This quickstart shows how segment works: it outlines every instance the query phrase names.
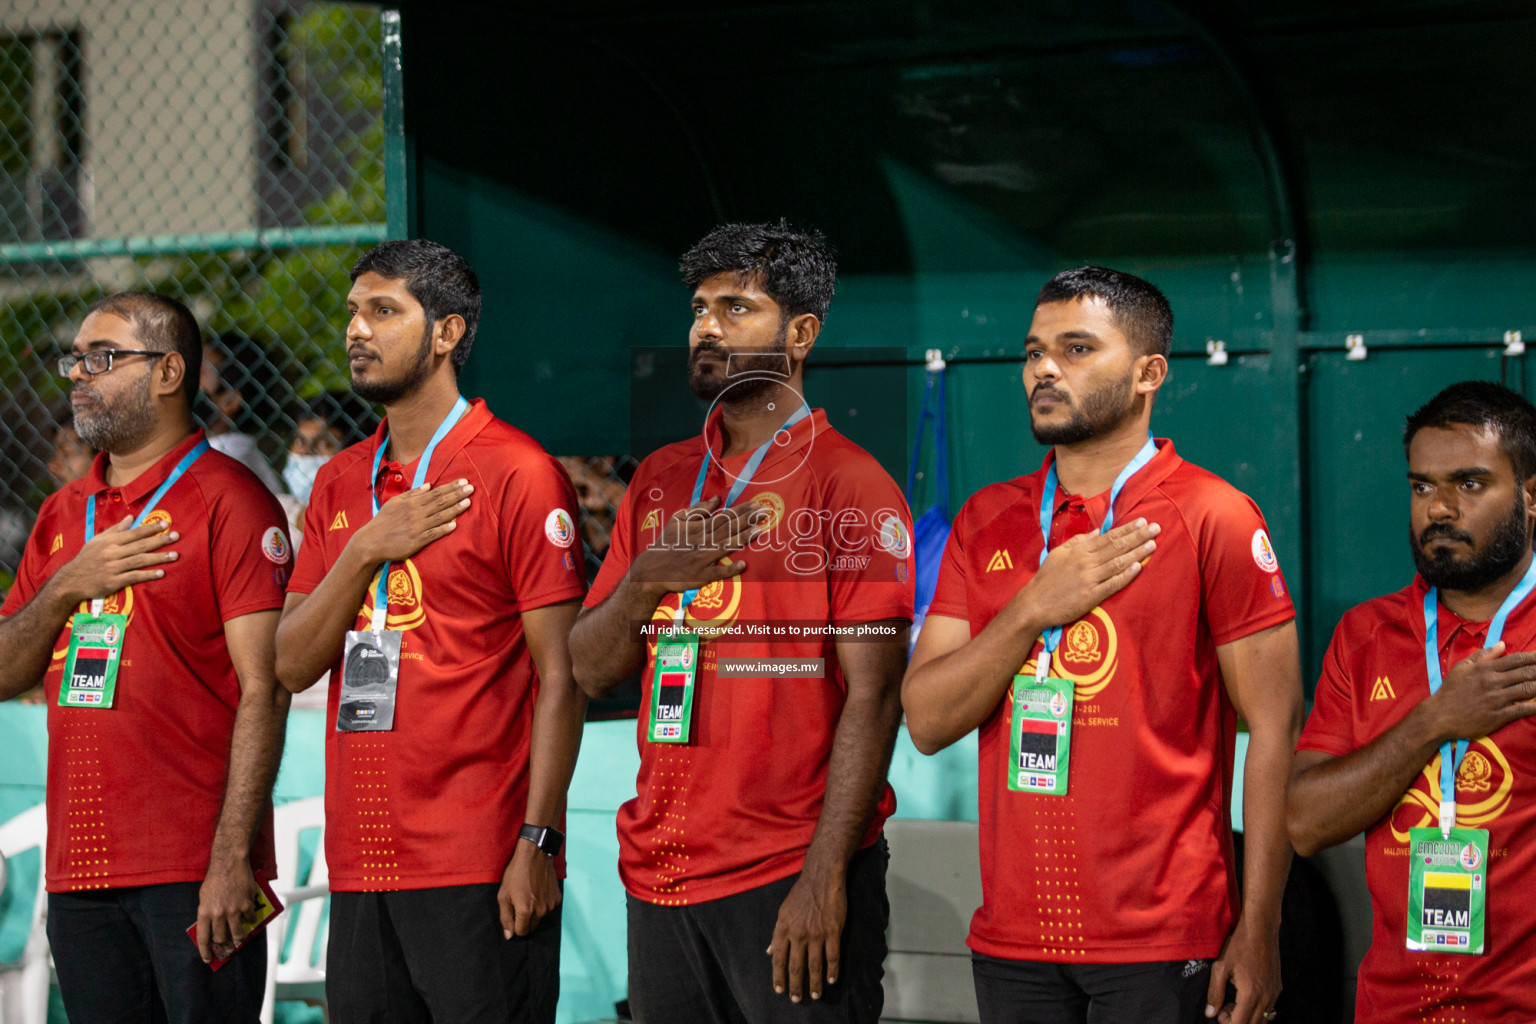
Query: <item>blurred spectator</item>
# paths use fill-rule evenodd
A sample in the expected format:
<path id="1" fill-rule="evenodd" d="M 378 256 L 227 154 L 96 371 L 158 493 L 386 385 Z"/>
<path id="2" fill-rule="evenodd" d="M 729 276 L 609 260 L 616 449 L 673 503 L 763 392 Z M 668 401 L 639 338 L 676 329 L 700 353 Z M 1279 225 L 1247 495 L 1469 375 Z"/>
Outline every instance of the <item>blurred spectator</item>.
<path id="1" fill-rule="evenodd" d="M 625 492 L 627 485 L 617 459 L 610 456 L 586 457 L 560 456 L 559 460 L 571 479 L 582 510 L 582 533 L 589 553 L 600 562 L 607 552 L 618 506 Z"/>
<path id="2" fill-rule="evenodd" d="M 377 428 L 378 417 L 368 404 L 351 392 L 325 392 L 297 407 L 290 415 L 295 424 L 288 446 L 282 477 L 289 493 L 278 496 L 288 514 L 292 541 L 296 549 L 302 543 L 303 515 L 318 469 L 344 448 L 363 440 Z"/>
<path id="3" fill-rule="evenodd" d="M 264 432 L 282 404 L 274 405 L 273 392 L 281 380 L 265 351 L 252 339 L 227 333 L 205 347 L 200 379 L 200 390 L 207 403 L 198 403 L 211 447 L 241 462 L 251 469 L 274 494 L 282 494 L 278 478 L 260 449 L 257 436 L 249 431 Z M 258 405 L 273 406 L 270 410 L 257 410 Z"/>
<path id="4" fill-rule="evenodd" d="M 54 404 L 50 409 L 55 427 L 51 438 L 52 452 L 46 464 L 46 468 L 59 488 L 89 474 L 96 453 L 94 449 L 81 439 L 74 427 L 72 409 L 67 399 Z"/>

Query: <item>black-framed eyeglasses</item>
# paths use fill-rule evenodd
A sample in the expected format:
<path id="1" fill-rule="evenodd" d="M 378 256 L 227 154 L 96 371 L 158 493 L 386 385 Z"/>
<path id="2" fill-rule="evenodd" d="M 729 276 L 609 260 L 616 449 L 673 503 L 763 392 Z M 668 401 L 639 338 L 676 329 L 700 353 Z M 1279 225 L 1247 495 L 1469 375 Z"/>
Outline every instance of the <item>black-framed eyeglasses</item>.
<path id="1" fill-rule="evenodd" d="M 98 375 L 108 372 L 113 368 L 114 358 L 118 356 L 139 355 L 151 358 L 160 357 L 169 354 L 165 352 L 143 350 L 95 349 L 82 354 L 69 354 L 60 357 L 57 364 L 58 373 L 62 377 L 69 377 L 76 365 L 82 365 L 88 375 Z"/>

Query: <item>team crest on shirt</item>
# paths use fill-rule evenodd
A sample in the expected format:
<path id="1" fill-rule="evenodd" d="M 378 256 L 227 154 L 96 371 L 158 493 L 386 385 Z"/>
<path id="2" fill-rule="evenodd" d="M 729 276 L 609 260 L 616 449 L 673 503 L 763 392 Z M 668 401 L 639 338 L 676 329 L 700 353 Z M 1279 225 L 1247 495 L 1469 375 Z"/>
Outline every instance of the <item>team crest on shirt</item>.
<path id="1" fill-rule="evenodd" d="M 910 553 L 911 547 L 910 534 L 899 515 L 892 513 L 886 513 L 878 521 L 877 545 L 883 550 L 897 558 L 905 559 Z"/>
<path id="2" fill-rule="evenodd" d="M 570 515 L 563 509 L 557 508 L 550 511 L 546 518 L 544 525 L 544 531 L 549 542 L 560 548 L 568 548 L 573 545 L 576 535 L 575 527 Z"/>
<path id="3" fill-rule="evenodd" d="M 292 552 L 288 540 L 280 528 L 275 526 L 267 528 L 262 537 L 261 550 L 267 559 L 277 565 L 286 565 L 292 557 Z"/>
<path id="4" fill-rule="evenodd" d="M 1471 742 L 1455 776 L 1457 825 L 1466 828 L 1485 828 L 1507 810 L 1511 802 L 1514 782 L 1514 773 L 1505 755 L 1491 738 L 1485 737 Z M 1440 757 L 1438 753 L 1422 771 L 1394 808 L 1389 820 L 1393 834 L 1399 842 L 1408 843 L 1410 828 L 1431 826 L 1438 822 L 1440 795 Z"/>
<path id="5" fill-rule="evenodd" d="M 169 529 L 172 524 L 172 518 L 169 512 L 162 508 L 155 508 L 143 521 L 140 526 L 159 526 L 160 530 Z"/>
<path id="6" fill-rule="evenodd" d="M 1076 702 L 1087 702 L 1099 695 L 1111 682 L 1118 667 L 1119 654 L 1117 630 L 1109 614 L 1100 606 L 1083 618 L 1064 628 L 1060 642 L 1052 658 L 1051 675 L 1074 681 L 1074 694 Z M 1035 659 L 1030 659 L 1019 673 L 1032 676 L 1035 671 Z"/>
<path id="7" fill-rule="evenodd" d="M 782 497 L 774 492 L 764 491 L 751 498 L 749 503 L 754 506 L 769 513 L 769 518 L 760 526 L 763 532 L 773 531 L 783 519 L 785 512 L 785 503 Z"/>
<path id="8" fill-rule="evenodd" d="M 384 628 L 403 631 L 415 629 L 426 620 L 426 612 L 422 579 L 410 558 L 401 563 L 391 563 L 387 588 L 388 612 Z M 371 621 L 379 579 L 377 571 L 367 586 L 366 598 L 358 615 L 365 624 Z"/>
<path id="9" fill-rule="evenodd" d="M 688 629 L 698 633 L 703 641 L 724 635 L 738 618 L 742 597 L 742 585 L 740 576 L 733 576 L 726 579 L 712 582 L 700 589 L 685 613 L 684 622 Z M 680 599 L 677 594 L 671 594 L 658 605 L 651 620 L 659 625 L 672 625 Z M 727 565 L 732 563 L 731 557 L 722 557 L 718 562 Z M 655 652 L 655 645 L 653 641 L 649 645 L 652 656 Z"/>
<path id="10" fill-rule="evenodd" d="M 1261 528 L 1254 531 L 1251 540 L 1251 552 L 1255 562 L 1261 571 L 1268 574 L 1278 573 L 1279 568 L 1278 561 L 1269 538 L 1265 530 Z"/>

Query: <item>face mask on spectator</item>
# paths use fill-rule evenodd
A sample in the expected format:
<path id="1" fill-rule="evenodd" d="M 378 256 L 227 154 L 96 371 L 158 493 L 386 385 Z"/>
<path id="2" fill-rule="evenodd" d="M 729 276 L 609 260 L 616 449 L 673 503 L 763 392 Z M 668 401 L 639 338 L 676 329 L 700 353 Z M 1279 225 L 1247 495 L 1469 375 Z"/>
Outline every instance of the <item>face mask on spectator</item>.
<path id="1" fill-rule="evenodd" d="M 316 474 L 319 468 L 329 461 L 330 456 L 311 454 L 297 454 L 289 453 L 283 472 L 284 482 L 290 493 L 301 502 L 308 503 Z"/>

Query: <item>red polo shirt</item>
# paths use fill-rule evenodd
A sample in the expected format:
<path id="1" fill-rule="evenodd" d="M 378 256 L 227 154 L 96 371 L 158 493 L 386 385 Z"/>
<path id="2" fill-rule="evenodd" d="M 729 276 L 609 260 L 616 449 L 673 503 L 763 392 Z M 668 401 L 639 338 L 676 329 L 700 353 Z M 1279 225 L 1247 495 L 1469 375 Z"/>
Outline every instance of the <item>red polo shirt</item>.
<path id="1" fill-rule="evenodd" d="M 583 596 L 584 569 L 575 526 L 576 498 L 563 468 L 526 434 L 495 418 L 477 399 L 433 453 L 427 483 L 465 479 L 476 489 L 456 528 L 389 572 L 387 627 L 404 633 L 393 731 L 344 733 L 334 728 L 340 692 L 340 660 L 331 668 L 326 761 L 326 850 L 334 891 L 411 889 L 498 882 L 511 858 L 528 801 L 530 740 L 538 681 L 522 628 L 521 612 Z M 371 439 L 344 450 L 319 470 L 306 513 L 304 538 L 289 591 L 308 594 L 319 584 L 353 534 L 371 518 L 370 487 L 377 487 L 380 505 L 411 488 L 418 463 L 382 462 L 377 480 L 370 480 L 374 453 L 389 431 L 386 421 Z M 354 628 L 369 629 L 376 584 L 370 584 Z"/>
<path id="2" fill-rule="evenodd" d="M 1359 971 L 1356 1017 L 1360 1021 L 1525 1022 L 1536 1020 L 1536 905 L 1525 886 L 1536 871 L 1536 720 L 1525 718 L 1471 742 L 1455 778 L 1458 826 L 1489 830 L 1489 881 L 1485 929 L 1486 955 L 1474 956 L 1411 952 L 1405 946 L 1409 881 L 1408 830 L 1438 823 L 1440 756 L 1437 752 L 1388 815 L 1366 830 L 1366 873 L 1373 906 L 1373 940 Z M 1423 601 L 1427 586 L 1417 577 L 1409 587 L 1355 607 L 1339 623 L 1325 658 L 1312 712 L 1298 746 L 1341 757 L 1368 744 L 1402 720 L 1429 693 L 1424 648 Z M 1441 606 L 1437 623 L 1443 672 L 1484 645 L 1489 623 L 1465 621 Z M 1503 638 L 1509 652 L 1536 650 L 1536 602 L 1528 599 L 1508 616 Z"/>
<path id="3" fill-rule="evenodd" d="M 687 612 L 687 623 L 709 637 L 701 646 L 690 744 L 649 743 L 646 738 L 654 644 L 642 678 L 642 712 L 637 728 L 641 757 L 636 796 L 619 810 L 620 874 L 629 893 L 649 903 L 679 905 L 723 898 L 799 872 L 822 807 L 828 761 L 846 696 L 846 683 L 828 627 L 912 617 L 911 520 L 901 492 L 874 458 L 830 427 L 823 410 L 815 410 L 770 451 L 739 498 L 775 512 L 775 526 L 738 556 L 748 564 L 742 575 L 701 589 Z M 689 506 L 706 443 L 697 438 L 664 447 L 640 464 L 619 508 L 610 549 L 585 604 L 593 608 L 612 593 L 638 554 L 654 544 L 671 515 Z M 751 659 L 764 657 L 825 659 L 822 677 L 718 677 L 719 658 Z M 750 456 L 721 459 L 717 411 L 705 429 L 714 455 L 702 496 L 723 498 Z M 896 802 L 888 785 L 863 843 L 874 843 Z M 671 593 L 657 608 L 654 620 L 670 623 L 681 598 Z"/>
<path id="4" fill-rule="evenodd" d="M 1005 696 L 979 733 L 979 823 L 984 904 L 974 916 L 968 945 L 987 956 L 1044 961 L 1117 963 L 1216 957 L 1238 910 L 1229 810 L 1236 717 L 1219 673 L 1217 647 L 1294 618 L 1294 611 L 1255 503 L 1219 478 L 1178 458 L 1170 441 L 1160 440 L 1155 457 L 1125 485 L 1114 512 L 1117 525 L 1142 517 L 1161 525 L 1156 551 L 1135 581 L 1063 631 L 1051 674 L 1076 681 L 1069 791 L 1062 797 L 1009 791 L 1006 785 L 1011 703 Z M 929 615 L 964 619 L 977 635 L 1038 570 L 1042 545 L 1038 508 L 1050 455 L 1040 471 L 983 489 L 968 501 L 954 522 Z M 1059 492 L 1050 539 L 1053 547 L 1100 526 L 1108 510 L 1109 492 L 1090 498 Z M 1032 675 L 1039 644 L 1022 671 Z"/>
<path id="5" fill-rule="evenodd" d="M 232 732 L 241 689 L 225 642 L 224 623 L 243 615 L 280 608 L 292 558 L 282 508 L 249 469 L 225 455 L 209 450 L 165 494 L 145 522 L 165 521 L 181 536 L 167 548 L 179 554 L 161 579 L 134 585 L 105 599 L 103 611 L 128 615 L 113 709 L 61 708 L 57 703 L 71 627 L 61 630 L 45 678 L 49 735 L 46 799 L 48 824 L 47 889 L 52 892 L 201 880 L 206 873 L 213 837 L 224 799 Z M 109 487 L 106 478 L 107 455 L 98 455 L 88 476 L 69 484 L 44 502 L 1 615 L 13 615 L 83 547 L 87 498 L 96 495 L 96 531 L 103 532 L 143 507 L 176 465 L 203 437 L 199 430 L 124 487 Z M 275 872 L 269 811 L 252 848 L 252 869 L 270 880 Z"/>

